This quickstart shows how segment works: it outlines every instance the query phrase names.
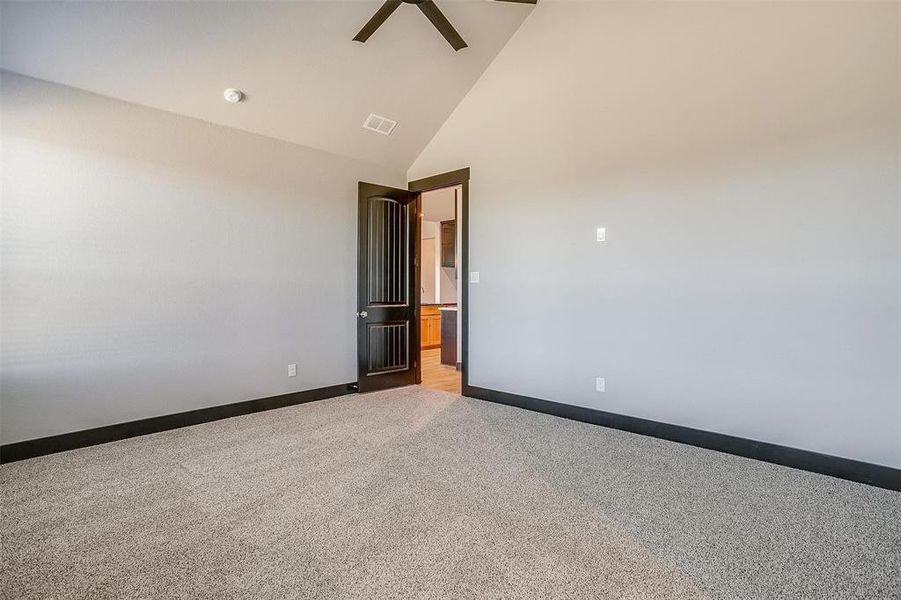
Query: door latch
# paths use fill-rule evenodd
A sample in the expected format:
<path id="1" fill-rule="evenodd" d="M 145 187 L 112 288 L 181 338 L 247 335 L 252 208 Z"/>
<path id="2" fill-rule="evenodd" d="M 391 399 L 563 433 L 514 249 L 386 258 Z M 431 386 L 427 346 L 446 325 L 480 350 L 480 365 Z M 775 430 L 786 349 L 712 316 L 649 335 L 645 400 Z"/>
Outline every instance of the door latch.
<path id="1" fill-rule="evenodd" d="M 368 316 L 368 312 L 364 310 L 356 313 L 358 317 L 362 318 L 366 318 Z"/>

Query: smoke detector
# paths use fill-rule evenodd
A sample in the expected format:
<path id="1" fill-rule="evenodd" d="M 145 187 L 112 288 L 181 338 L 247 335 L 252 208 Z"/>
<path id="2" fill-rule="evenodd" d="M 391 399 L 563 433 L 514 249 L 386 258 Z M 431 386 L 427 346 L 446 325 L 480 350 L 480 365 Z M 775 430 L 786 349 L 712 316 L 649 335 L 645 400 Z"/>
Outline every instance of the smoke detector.
<path id="1" fill-rule="evenodd" d="M 398 123 L 393 120 L 374 114 L 370 114 L 363 124 L 363 128 L 379 133 L 386 136 L 390 135 Z"/>
<path id="2" fill-rule="evenodd" d="M 230 88 L 225 90 L 223 95 L 226 101 L 230 103 L 238 103 L 244 100 L 245 96 L 243 92 L 235 88 Z"/>

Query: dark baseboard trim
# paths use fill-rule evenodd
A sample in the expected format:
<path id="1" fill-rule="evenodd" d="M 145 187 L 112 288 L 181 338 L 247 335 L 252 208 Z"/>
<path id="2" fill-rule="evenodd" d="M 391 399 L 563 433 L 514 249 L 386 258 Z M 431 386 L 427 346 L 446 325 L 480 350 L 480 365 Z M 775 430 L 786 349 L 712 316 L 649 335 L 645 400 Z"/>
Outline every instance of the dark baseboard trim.
<path id="1" fill-rule="evenodd" d="M 464 396 L 516 407 L 578 421 L 626 431 L 763 461 L 901 492 L 901 470 L 889 467 L 743 438 L 586 408 L 467 385 L 462 388 Z"/>
<path id="2" fill-rule="evenodd" d="M 95 428 L 9 444 L 0 447 L 0 463 L 7 463 L 40 456 L 129 438 L 259 412 L 335 397 L 356 392 L 355 384 L 347 383 L 315 389 L 295 392 L 277 396 L 245 401 Z"/>

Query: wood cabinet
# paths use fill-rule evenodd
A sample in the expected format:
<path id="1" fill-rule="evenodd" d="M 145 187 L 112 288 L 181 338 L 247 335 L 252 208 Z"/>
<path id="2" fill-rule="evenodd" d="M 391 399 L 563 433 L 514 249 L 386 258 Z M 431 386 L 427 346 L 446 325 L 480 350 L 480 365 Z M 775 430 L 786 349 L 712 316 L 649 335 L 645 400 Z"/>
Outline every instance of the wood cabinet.
<path id="1" fill-rule="evenodd" d="M 455 250 L 456 244 L 456 223 L 454 219 L 449 221 L 442 221 L 440 224 L 440 258 L 442 267 L 452 268 L 456 266 L 456 254 Z"/>
<path id="2" fill-rule="evenodd" d="M 441 343 L 440 360 L 441 364 L 452 366 L 456 367 L 457 359 L 457 324 L 458 312 L 455 310 L 441 310 Z"/>
<path id="3" fill-rule="evenodd" d="M 421 306 L 421 326 L 420 330 L 421 344 L 421 348 L 425 349 L 441 347 L 441 321 L 440 312 L 437 306 Z"/>

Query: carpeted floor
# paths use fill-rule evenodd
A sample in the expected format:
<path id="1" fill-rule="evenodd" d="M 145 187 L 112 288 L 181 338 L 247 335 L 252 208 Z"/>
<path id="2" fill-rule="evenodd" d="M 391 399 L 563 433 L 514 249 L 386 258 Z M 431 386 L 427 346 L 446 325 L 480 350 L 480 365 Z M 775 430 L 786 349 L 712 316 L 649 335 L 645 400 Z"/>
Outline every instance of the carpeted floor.
<path id="1" fill-rule="evenodd" d="M 345 397 L 241 417 L 2 466 L 2 589 L 4 598 L 216 598 L 699 598 L 901 598 L 901 494 L 868 486 L 415 387 L 373 394 Z"/>

